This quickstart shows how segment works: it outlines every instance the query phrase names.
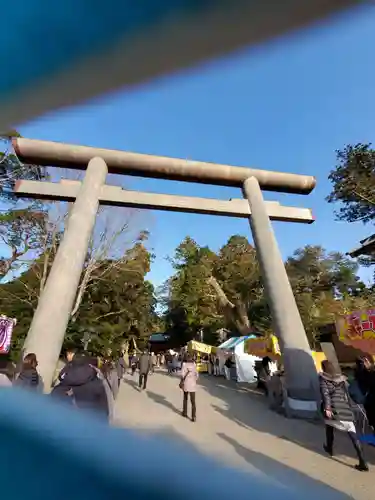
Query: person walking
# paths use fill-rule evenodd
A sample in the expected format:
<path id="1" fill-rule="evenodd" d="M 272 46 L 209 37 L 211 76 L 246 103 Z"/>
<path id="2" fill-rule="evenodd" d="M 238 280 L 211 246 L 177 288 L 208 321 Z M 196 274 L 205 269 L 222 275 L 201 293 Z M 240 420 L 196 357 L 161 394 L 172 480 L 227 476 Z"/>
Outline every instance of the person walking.
<path id="1" fill-rule="evenodd" d="M 114 411 L 115 401 L 118 395 L 119 390 L 117 368 L 115 364 L 111 359 L 106 359 L 103 363 L 100 368 L 94 366 L 95 370 L 96 369 L 99 380 L 102 381 L 104 387 L 108 405 L 108 417 L 109 423 L 112 423 L 114 418 Z"/>
<path id="2" fill-rule="evenodd" d="M 227 380 L 231 380 L 231 372 L 233 364 L 231 357 L 232 356 L 228 356 L 228 357 L 226 360 L 224 365 L 225 377 Z"/>
<path id="3" fill-rule="evenodd" d="M 108 358 L 103 363 L 99 371 L 103 376 L 109 387 L 114 399 L 116 399 L 119 391 L 121 377 L 119 380 L 119 362 L 115 363 L 112 359 Z"/>
<path id="4" fill-rule="evenodd" d="M 215 362 L 214 355 L 212 354 L 209 355 L 208 364 L 208 371 L 209 375 L 214 375 L 214 370 Z"/>
<path id="5" fill-rule="evenodd" d="M 220 376 L 220 360 L 218 356 L 216 356 L 214 362 L 214 375 L 216 376 Z"/>
<path id="6" fill-rule="evenodd" d="M 165 357 L 164 353 L 161 353 L 160 358 L 160 366 L 161 368 L 165 367 L 166 363 Z"/>
<path id="7" fill-rule="evenodd" d="M 60 382 L 63 378 L 67 370 L 69 370 L 77 351 L 73 348 L 70 348 L 66 350 L 65 357 L 66 361 L 64 365 L 60 371 L 59 372 L 52 385 L 54 386 Z"/>
<path id="8" fill-rule="evenodd" d="M 137 368 L 138 360 L 137 356 L 134 352 L 129 359 L 130 359 L 131 376 L 134 376 L 135 373 Z"/>
<path id="9" fill-rule="evenodd" d="M 171 375 L 172 373 L 172 356 L 169 352 L 166 356 L 166 362 L 168 374 Z"/>
<path id="10" fill-rule="evenodd" d="M 151 370 L 153 374 L 155 371 L 156 366 L 157 368 L 157 358 L 154 352 L 152 352 L 151 355 L 152 366 L 152 370 Z"/>
<path id="11" fill-rule="evenodd" d="M 102 418 L 108 421 L 110 414 L 109 404 L 103 379 L 99 378 L 98 373 L 98 368 L 93 365 L 93 361 L 89 357 L 84 355 L 80 356 L 76 355 L 69 366 L 68 370 L 66 370 L 59 384 L 54 387 L 51 396 L 59 398 L 69 403 L 73 406 L 81 410 L 87 410 L 93 412 Z"/>
<path id="12" fill-rule="evenodd" d="M 142 390 L 146 390 L 148 377 L 149 372 L 152 371 L 152 359 L 147 350 L 144 350 L 142 354 L 139 359 L 139 388 Z"/>
<path id="13" fill-rule="evenodd" d="M 326 442 L 323 446 L 325 451 L 332 457 L 334 454 L 334 430 L 336 429 L 347 433 L 354 447 L 360 463 L 355 466 L 358 471 L 369 471 L 368 466 L 364 458 L 362 447 L 358 438 L 354 422 L 355 420 L 353 409 L 352 410 L 348 388 L 347 379 L 342 375 L 337 374 L 333 364 L 326 360 L 322 362 L 322 372 L 319 377 L 322 400 L 322 408 L 325 420 Z"/>
<path id="14" fill-rule="evenodd" d="M 126 372 L 124 357 L 123 353 L 121 352 L 119 355 L 119 357 L 116 364 L 116 368 L 118 381 L 118 389 L 120 386 L 121 380 L 122 380 Z"/>
<path id="15" fill-rule="evenodd" d="M 183 393 L 183 405 L 182 416 L 188 419 L 188 400 L 190 397 L 192 415 L 191 419 L 194 423 L 196 420 L 196 390 L 198 377 L 199 377 L 196 365 L 191 356 L 192 355 L 187 355 L 184 362 L 182 363 L 181 372 L 181 377 L 179 386 Z"/>
<path id="16" fill-rule="evenodd" d="M 174 354 L 172 358 L 172 373 L 177 373 L 180 367 L 180 365 L 177 354 Z"/>
<path id="17" fill-rule="evenodd" d="M 35 353 L 30 353 L 25 356 L 23 361 L 21 370 L 19 375 L 15 381 L 13 385 L 19 387 L 35 391 L 39 389 L 40 383 L 40 378 L 37 370 L 38 362 Z"/>
<path id="18" fill-rule="evenodd" d="M 357 394 L 353 394 L 354 400 L 364 408 L 368 422 L 375 435 L 375 370 L 373 360 L 367 356 L 362 356 L 356 361 L 355 380 L 356 391 L 351 390 Z"/>

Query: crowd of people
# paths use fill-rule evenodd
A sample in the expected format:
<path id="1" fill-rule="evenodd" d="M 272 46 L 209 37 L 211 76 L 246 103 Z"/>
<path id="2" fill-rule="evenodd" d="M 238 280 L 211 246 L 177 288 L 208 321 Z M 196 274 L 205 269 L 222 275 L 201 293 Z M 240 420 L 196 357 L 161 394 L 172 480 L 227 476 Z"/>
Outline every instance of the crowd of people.
<path id="1" fill-rule="evenodd" d="M 66 353 L 66 363 L 57 375 L 49 396 L 77 409 L 90 410 L 105 421 L 112 421 L 114 402 L 117 396 L 121 380 L 125 373 L 125 363 L 121 353 L 116 358 L 112 356 L 104 359 L 99 363 L 97 358 L 91 356 L 86 353 L 80 353 L 70 348 Z M 19 387 L 27 390 L 43 392 L 43 383 L 38 372 L 38 361 L 35 353 L 29 353 L 24 358 L 18 374 L 9 362 L 1 368 L 0 375 L 0 385 L 4 387 Z"/>

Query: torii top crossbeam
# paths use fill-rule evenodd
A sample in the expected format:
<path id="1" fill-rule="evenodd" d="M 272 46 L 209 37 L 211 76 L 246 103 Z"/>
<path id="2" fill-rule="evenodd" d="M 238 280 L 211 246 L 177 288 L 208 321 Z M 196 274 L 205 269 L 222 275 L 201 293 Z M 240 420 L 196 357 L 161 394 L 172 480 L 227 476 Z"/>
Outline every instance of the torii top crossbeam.
<path id="1" fill-rule="evenodd" d="M 89 161 L 95 157 L 100 157 L 106 162 L 109 172 L 138 176 L 220 185 L 241 187 L 246 179 L 250 177 L 256 177 L 263 190 L 291 193 L 307 194 L 312 191 L 316 183 L 315 177 L 310 176 L 218 164 L 142 154 L 123 151 L 113 150 L 22 138 L 14 138 L 12 141 L 14 149 L 18 157 L 24 162 L 48 166 L 58 166 L 76 169 L 85 170 Z"/>

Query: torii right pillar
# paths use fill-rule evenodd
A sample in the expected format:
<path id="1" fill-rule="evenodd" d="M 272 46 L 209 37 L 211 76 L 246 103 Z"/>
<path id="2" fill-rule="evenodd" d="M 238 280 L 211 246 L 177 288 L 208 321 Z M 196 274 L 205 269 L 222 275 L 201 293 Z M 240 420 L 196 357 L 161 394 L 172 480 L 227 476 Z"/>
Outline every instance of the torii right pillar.
<path id="1" fill-rule="evenodd" d="M 275 333 L 279 340 L 282 353 L 285 371 L 286 391 L 284 403 L 286 412 L 289 416 L 313 418 L 317 414 L 318 390 L 318 376 L 312 354 L 280 251 L 267 213 L 265 204 L 258 180 L 253 176 L 244 181 L 243 192 L 249 203 L 251 214 L 249 221 L 263 277 L 263 282 L 270 306 Z"/>

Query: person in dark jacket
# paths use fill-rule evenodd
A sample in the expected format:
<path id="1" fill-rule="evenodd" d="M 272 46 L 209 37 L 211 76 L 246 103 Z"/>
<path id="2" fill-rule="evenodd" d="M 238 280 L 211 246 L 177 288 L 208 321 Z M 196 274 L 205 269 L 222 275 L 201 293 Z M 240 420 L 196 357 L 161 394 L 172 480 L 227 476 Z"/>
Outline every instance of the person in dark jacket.
<path id="1" fill-rule="evenodd" d="M 137 368 L 138 360 L 136 353 L 132 353 L 134 354 L 129 355 L 129 362 L 131 374 L 133 377 L 135 373 Z"/>
<path id="2" fill-rule="evenodd" d="M 116 364 L 116 368 L 118 381 L 118 388 L 120 385 L 121 381 L 123 378 L 126 372 L 125 362 L 124 360 L 123 353 L 120 353 L 119 357 Z"/>
<path id="3" fill-rule="evenodd" d="M 116 399 L 119 391 L 119 385 L 121 378 L 119 378 L 119 362 L 115 363 L 112 359 L 105 359 L 100 369 L 101 372 L 110 389 L 114 399 Z"/>
<path id="4" fill-rule="evenodd" d="M 93 411 L 98 415 L 108 420 L 109 414 L 109 406 L 103 381 L 99 379 L 97 371 L 90 363 L 90 359 L 85 356 L 75 356 L 69 366 L 63 374 L 59 384 L 53 390 L 51 396 L 62 398 L 79 409 Z"/>
<path id="5" fill-rule="evenodd" d="M 356 466 L 357 470 L 364 471 L 368 471 L 368 466 L 364 458 L 362 448 L 356 433 L 354 421 L 355 420 L 349 396 L 346 377 L 336 374 L 334 366 L 331 362 L 326 360 L 322 362 L 322 372 L 320 375 L 320 387 L 322 398 L 322 408 L 325 420 L 326 436 L 326 442 L 323 449 L 331 456 L 333 456 L 334 433 L 334 429 L 346 432 L 348 435 L 355 449 L 359 462 Z"/>
<path id="6" fill-rule="evenodd" d="M 152 359 L 150 355 L 146 349 L 142 354 L 139 359 L 139 388 L 143 390 L 145 390 L 147 386 L 147 381 L 149 372 L 152 371 Z"/>
<path id="7" fill-rule="evenodd" d="M 37 369 L 38 363 L 36 355 L 33 353 L 29 353 L 24 358 L 20 374 L 16 380 L 13 385 L 16 386 L 31 390 L 37 390 L 39 386 L 40 382 L 40 378 Z"/>
<path id="8" fill-rule="evenodd" d="M 369 360 L 364 356 L 360 356 L 356 361 L 356 365 L 354 375 L 354 377 L 364 398 L 369 391 L 370 381 L 369 373 L 372 367 L 369 364 Z"/>
<path id="9" fill-rule="evenodd" d="M 367 418 L 369 424 L 375 433 L 375 370 L 373 362 L 371 358 L 367 356 L 361 356 L 356 362 L 355 377 L 355 381 L 360 391 L 361 399 L 358 403 L 363 405 Z"/>
<path id="10" fill-rule="evenodd" d="M 58 380 L 60 383 L 68 369 L 69 371 L 69 368 L 71 365 L 76 354 L 76 350 L 72 348 L 71 348 L 66 351 L 66 363 L 59 373 L 58 378 L 56 382 L 57 384 Z"/>

